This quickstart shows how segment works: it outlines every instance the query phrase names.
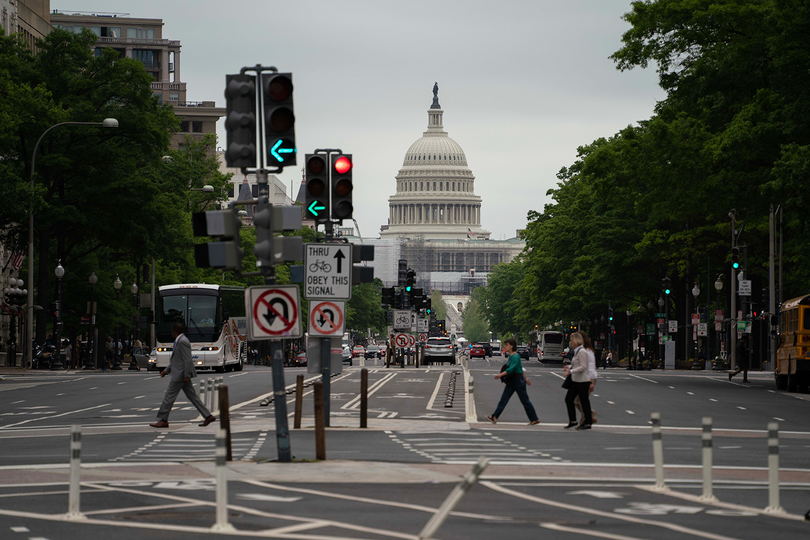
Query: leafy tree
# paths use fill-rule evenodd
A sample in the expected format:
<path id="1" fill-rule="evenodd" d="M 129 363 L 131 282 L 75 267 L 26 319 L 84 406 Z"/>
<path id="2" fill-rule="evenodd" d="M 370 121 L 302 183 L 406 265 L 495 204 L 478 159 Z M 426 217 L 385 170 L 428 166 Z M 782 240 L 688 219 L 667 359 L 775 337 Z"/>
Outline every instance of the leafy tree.
<path id="1" fill-rule="evenodd" d="M 430 295 L 431 304 L 431 308 L 436 317 L 436 321 L 446 320 L 447 316 L 447 309 L 440 290 L 434 289 Z"/>
<path id="2" fill-rule="evenodd" d="M 374 283 L 365 283 L 353 286 L 352 291 L 352 297 L 349 301 L 346 308 L 347 314 L 347 327 L 363 333 L 369 328 L 373 331 L 384 335 L 386 327 L 386 316 L 385 311 L 382 307 L 382 299 L 381 292 L 384 285 L 381 280 L 375 278 Z"/>
<path id="3" fill-rule="evenodd" d="M 502 263 L 495 266 L 489 276 L 487 286 L 483 291 L 479 310 L 485 314 L 489 322 L 490 327 L 494 333 L 500 336 L 509 336 L 519 334 L 523 325 L 519 316 L 520 300 L 516 293 L 525 276 L 523 263 L 519 258 L 509 263 Z"/>
<path id="4" fill-rule="evenodd" d="M 463 313 L 463 325 L 464 335 L 467 340 L 474 342 L 489 341 L 489 332 L 487 323 L 481 311 L 479 302 L 475 299 L 471 299 Z"/>

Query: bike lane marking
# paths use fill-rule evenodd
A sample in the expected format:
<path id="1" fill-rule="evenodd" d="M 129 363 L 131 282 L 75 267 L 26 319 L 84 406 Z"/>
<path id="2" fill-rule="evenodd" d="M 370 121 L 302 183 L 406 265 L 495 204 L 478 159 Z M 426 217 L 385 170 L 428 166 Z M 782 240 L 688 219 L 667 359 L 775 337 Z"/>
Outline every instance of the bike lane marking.
<path id="1" fill-rule="evenodd" d="M 35 421 L 47 419 L 49 420 L 55 418 L 87 411 L 109 406 L 113 404 L 104 404 L 77 410 L 70 411 L 51 416 L 44 416 L 30 419 L 14 424 L 4 426 L 0 426 L 0 430 L 8 429 Z"/>

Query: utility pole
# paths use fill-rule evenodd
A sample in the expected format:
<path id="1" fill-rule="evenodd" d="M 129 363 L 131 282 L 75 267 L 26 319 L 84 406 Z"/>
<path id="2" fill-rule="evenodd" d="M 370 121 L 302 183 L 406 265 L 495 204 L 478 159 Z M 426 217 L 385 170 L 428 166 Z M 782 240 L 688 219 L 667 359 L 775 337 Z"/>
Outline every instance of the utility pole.
<path id="1" fill-rule="evenodd" d="M 736 300 L 737 290 L 737 271 L 732 263 L 731 271 L 730 288 L 731 299 L 730 297 L 730 344 L 729 350 L 730 358 L 730 366 L 732 370 L 736 369 L 736 352 L 737 330 L 737 304 Z M 731 241 L 732 251 L 736 246 L 736 210 L 732 209 L 728 216 L 731 218 Z"/>

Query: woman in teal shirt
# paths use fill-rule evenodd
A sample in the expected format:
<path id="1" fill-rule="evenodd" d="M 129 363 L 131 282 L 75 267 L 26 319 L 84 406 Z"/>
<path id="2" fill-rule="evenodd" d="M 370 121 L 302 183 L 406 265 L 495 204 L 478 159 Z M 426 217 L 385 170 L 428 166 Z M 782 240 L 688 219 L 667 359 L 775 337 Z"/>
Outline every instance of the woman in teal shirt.
<path id="1" fill-rule="evenodd" d="M 504 341 L 504 351 L 508 358 L 508 364 L 506 370 L 496 375 L 494 379 L 499 379 L 506 378 L 505 385 L 501 399 L 494 413 L 490 416 L 485 417 L 494 424 L 495 424 L 506 406 L 513 393 L 517 393 L 520 400 L 530 421 L 529 425 L 534 425 L 540 422 L 537 416 L 534 408 L 530 401 L 526 390 L 526 386 L 531 384 L 524 376 L 520 356 L 516 352 L 516 342 L 512 337 Z"/>

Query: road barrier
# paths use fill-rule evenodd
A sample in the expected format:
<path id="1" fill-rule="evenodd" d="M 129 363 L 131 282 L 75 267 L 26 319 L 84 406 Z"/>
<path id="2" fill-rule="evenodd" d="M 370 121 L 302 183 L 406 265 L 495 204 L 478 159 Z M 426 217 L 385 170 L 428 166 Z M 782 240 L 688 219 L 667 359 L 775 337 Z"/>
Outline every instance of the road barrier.
<path id="1" fill-rule="evenodd" d="M 66 518 L 71 520 L 84 519 L 80 511 L 80 487 L 81 465 L 81 425 L 71 425 L 71 439 L 70 448 L 71 452 L 70 459 L 69 484 L 69 492 L 68 511 Z"/>
<path id="2" fill-rule="evenodd" d="M 702 452 L 703 474 L 703 491 L 700 500 L 705 501 L 716 501 L 717 499 L 713 495 L 713 490 L 712 469 L 713 465 L 712 446 L 712 420 L 709 416 L 702 419 Z"/>
<path id="3" fill-rule="evenodd" d="M 431 518 L 419 534 L 419 540 L 425 540 L 430 539 L 441 526 L 452 511 L 467 491 L 475 484 L 482 473 L 487 468 L 489 461 L 485 456 L 481 456 L 471 470 L 466 474 L 462 480 L 450 494 L 435 514 Z"/>
<path id="4" fill-rule="evenodd" d="M 216 435 L 216 521 L 211 530 L 217 532 L 232 532 L 236 530 L 228 521 L 227 496 L 226 440 L 226 435 L 224 429 L 218 429 Z"/>
<path id="5" fill-rule="evenodd" d="M 199 391 L 200 399 L 203 404 L 212 414 L 218 411 L 218 399 L 215 393 L 218 392 L 219 387 L 223 384 L 224 377 L 211 377 L 200 380 L 200 387 Z"/>
<path id="6" fill-rule="evenodd" d="M 782 513 L 785 511 L 780 507 L 779 480 L 779 460 L 778 423 L 772 422 L 768 424 L 768 454 L 769 476 L 769 505 L 765 508 L 765 512 L 772 513 Z"/>
<path id="7" fill-rule="evenodd" d="M 653 450 L 655 477 L 655 489 L 660 490 L 666 489 L 664 480 L 663 461 L 663 453 L 661 427 L 661 417 L 660 413 L 655 412 L 651 414 L 652 428 Z"/>

